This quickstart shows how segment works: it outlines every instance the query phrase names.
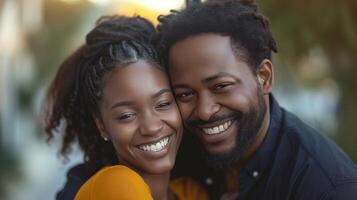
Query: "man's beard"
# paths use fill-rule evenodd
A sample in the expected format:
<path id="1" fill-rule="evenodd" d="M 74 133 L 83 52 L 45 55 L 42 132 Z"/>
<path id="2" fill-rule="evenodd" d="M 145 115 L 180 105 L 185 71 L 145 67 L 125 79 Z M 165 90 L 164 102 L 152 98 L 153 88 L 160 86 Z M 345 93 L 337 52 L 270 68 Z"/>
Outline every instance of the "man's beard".
<path id="1" fill-rule="evenodd" d="M 238 159 L 249 149 L 256 139 L 256 137 L 262 125 L 266 111 L 266 106 L 263 95 L 260 89 L 258 89 L 257 94 L 258 105 L 250 107 L 247 113 L 243 113 L 240 111 L 235 112 L 229 115 L 234 117 L 238 123 L 238 132 L 236 138 L 235 146 L 231 149 L 227 151 L 222 153 L 214 154 L 208 152 L 204 150 L 204 154 L 206 158 L 207 164 L 208 167 L 219 170 L 228 168 L 232 162 Z"/>

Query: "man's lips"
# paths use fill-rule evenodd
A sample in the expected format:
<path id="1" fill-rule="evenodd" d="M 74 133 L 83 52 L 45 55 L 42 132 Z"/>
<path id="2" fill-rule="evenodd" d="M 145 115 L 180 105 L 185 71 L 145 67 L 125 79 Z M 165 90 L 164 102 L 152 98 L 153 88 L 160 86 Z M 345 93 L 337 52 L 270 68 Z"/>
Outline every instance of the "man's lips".
<path id="1" fill-rule="evenodd" d="M 204 144 L 215 144 L 220 143 L 224 141 L 229 142 L 226 140 L 232 140 L 231 136 L 236 132 L 234 128 L 235 126 L 236 128 L 237 120 L 238 119 L 232 118 L 222 121 L 216 122 L 212 124 L 207 124 L 203 127 L 192 127 L 195 134 L 199 136 L 202 140 Z"/>
<path id="2" fill-rule="evenodd" d="M 224 122 L 223 122 L 219 124 L 209 127 L 203 128 L 199 128 L 206 134 L 211 135 L 220 134 L 224 132 L 228 129 L 229 129 L 232 124 L 233 124 L 233 120 L 229 120 Z"/>

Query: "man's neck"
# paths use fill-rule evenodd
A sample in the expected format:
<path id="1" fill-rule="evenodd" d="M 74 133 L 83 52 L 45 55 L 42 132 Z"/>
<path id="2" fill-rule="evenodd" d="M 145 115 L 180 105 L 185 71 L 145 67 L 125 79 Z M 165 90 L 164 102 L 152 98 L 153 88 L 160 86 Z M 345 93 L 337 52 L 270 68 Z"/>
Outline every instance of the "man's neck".
<path id="1" fill-rule="evenodd" d="M 232 164 L 238 170 L 245 165 L 248 160 L 254 155 L 262 144 L 268 132 L 268 130 L 270 122 L 270 111 L 269 96 L 267 101 L 267 98 L 266 100 L 267 104 L 267 108 L 262 125 L 259 130 L 257 135 L 253 143 L 241 157 Z"/>
<path id="2" fill-rule="evenodd" d="M 239 181 L 235 178 L 232 179 L 232 177 L 237 177 L 237 175 L 244 166 L 254 155 L 263 143 L 264 139 L 268 133 L 268 130 L 270 122 L 270 106 L 268 102 L 267 108 L 262 125 L 253 143 L 241 157 L 232 163 L 227 171 L 226 175 L 227 187 L 227 194 L 231 194 L 235 195 L 239 193 L 240 188 L 240 184 Z"/>

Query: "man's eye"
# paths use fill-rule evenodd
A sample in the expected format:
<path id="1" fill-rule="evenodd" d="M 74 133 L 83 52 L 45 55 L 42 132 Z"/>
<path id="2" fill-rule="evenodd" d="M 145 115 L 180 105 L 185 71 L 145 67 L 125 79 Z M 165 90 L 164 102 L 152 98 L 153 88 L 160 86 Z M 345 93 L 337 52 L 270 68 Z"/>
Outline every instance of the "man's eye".
<path id="1" fill-rule="evenodd" d="M 187 101 L 194 96 L 194 93 L 192 92 L 181 92 L 183 93 L 178 93 L 175 95 L 177 100 L 182 101 Z"/>
<path id="2" fill-rule="evenodd" d="M 233 83 L 222 83 L 215 85 L 213 89 L 216 90 L 226 89 L 227 88 L 233 85 Z"/>

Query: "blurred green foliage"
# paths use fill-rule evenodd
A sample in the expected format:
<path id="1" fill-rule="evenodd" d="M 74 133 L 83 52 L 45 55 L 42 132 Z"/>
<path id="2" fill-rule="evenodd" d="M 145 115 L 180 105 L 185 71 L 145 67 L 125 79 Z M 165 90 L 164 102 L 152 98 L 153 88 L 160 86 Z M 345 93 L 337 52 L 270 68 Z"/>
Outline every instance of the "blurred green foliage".
<path id="1" fill-rule="evenodd" d="M 70 39 L 75 34 L 79 32 L 81 28 L 81 24 L 85 22 L 88 14 L 94 6 L 88 2 L 86 2 L 75 4 L 69 4 L 59 1 L 48 0 L 44 2 L 44 23 L 42 29 L 34 34 L 30 35 L 28 39 L 29 45 L 37 63 L 38 75 L 38 84 L 47 84 L 47 81 L 52 79 L 52 77 L 65 57 L 69 55 Z M 83 36 L 81 41 L 75 41 L 78 45 L 85 42 Z"/>
<path id="2" fill-rule="evenodd" d="M 357 62 L 357 1 L 353 0 L 341 0 L 337 1 L 325 0 L 292 0 L 288 1 L 282 0 L 272 0 L 266 1 L 262 0 L 258 0 L 258 4 L 262 12 L 269 17 L 272 25 L 273 32 L 278 43 L 279 51 L 277 58 L 283 65 L 290 68 L 296 73 L 296 62 L 302 57 L 307 55 L 311 49 L 317 48 L 321 48 L 327 56 L 331 69 L 330 75 L 337 83 L 340 90 L 340 109 L 338 115 L 338 129 L 334 137 L 337 142 L 349 155 L 357 163 L 357 149 L 355 144 L 357 141 L 356 125 L 357 113 L 357 79 L 355 76 L 357 72 L 355 65 Z"/>
<path id="3" fill-rule="evenodd" d="M 21 175 L 21 171 L 19 168 L 19 161 L 16 156 L 14 156 L 12 152 L 9 152 L 5 150 L 1 145 L 0 147 L 0 195 L 0 199 L 8 199 L 10 185 L 11 184 L 19 180 L 22 174 Z"/>

